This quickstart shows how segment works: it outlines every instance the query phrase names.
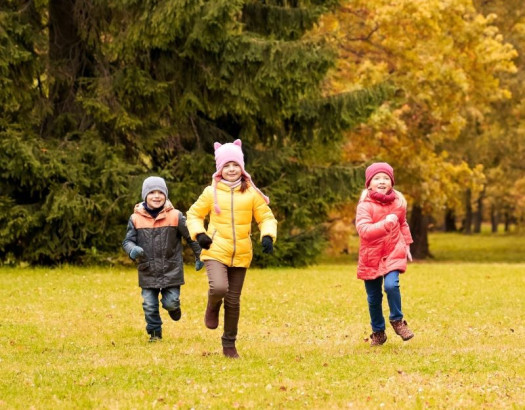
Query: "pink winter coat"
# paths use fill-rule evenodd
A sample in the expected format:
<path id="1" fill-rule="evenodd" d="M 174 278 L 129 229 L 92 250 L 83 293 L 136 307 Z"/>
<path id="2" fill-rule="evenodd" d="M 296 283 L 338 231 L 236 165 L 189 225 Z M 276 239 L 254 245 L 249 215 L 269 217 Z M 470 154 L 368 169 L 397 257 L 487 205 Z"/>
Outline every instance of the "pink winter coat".
<path id="1" fill-rule="evenodd" d="M 397 197 L 391 204 L 383 204 L 370 198 L 368 194 L 368 190 L 364 190 L 357 206 L 356 226 L 360 239 L 359 257 L 357 277 L 364 280 L 371 280 L 395 270 L 405 272 L 407 265 L 407 246 L 413 242 L 409 227 L 406 221 L 406 200 L 400 192 L 394 191 Z M 386 221 L 385 217 L 390 214 L 397 214 L 398 222 Z"/>

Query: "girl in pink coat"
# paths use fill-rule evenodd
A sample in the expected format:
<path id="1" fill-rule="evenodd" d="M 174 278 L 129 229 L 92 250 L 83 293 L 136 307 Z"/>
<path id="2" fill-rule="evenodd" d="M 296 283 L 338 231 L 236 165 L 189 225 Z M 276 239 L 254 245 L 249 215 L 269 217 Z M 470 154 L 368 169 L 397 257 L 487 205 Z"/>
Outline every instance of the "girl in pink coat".
<path id="1" fill-rule="evenodd" d="M 405 272 L 407 265 L 407 259 L 412 260 L 409 245 L 413 242 L 408 224 L 406 220 L 406 200 L 400 192 L 393 189 L 395 181 L 393 168 L 388 163 L 375 163 L 366 168 L 366 188 L 362 194 L 357 207 L 356 226 L 360 239 L 359 257 L 357 277 L 364 280 L 371 321 L 372 333 L 370 337 L 372 346 L 381 345 L 385 343 L 387 339 L 385 332 L 385 321 L 382 310 L 382 302 L 383 294 L 382 289 L 383 281 L 390 311 L 389 320 L 395 331 L 404 341 L 411 339 L 414 335 L 403 319 L 403 314 L 401 308 L 401 296 L 399 286 L 399 274 Z"/>

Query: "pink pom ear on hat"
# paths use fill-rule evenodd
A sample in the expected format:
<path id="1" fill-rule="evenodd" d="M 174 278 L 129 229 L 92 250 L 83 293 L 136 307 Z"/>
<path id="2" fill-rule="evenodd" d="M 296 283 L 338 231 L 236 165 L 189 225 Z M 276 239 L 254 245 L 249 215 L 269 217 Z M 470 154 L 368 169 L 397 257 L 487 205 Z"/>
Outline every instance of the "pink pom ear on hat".
<path id="1" fill-rule="evenodd" d="M 218 182 L 222 179 L 222 170 L 226 163 L 231 162 L 236 162 L 241 168 L 241 172 L 245 179 L 249 181 L 251 185 L 263 198 L 267 204 L 270 202 L 269 198 L 262 193 L 255 185 L 252 180 L 250 175 L 245 171 L 244 156 L 242 150 L 242 143 L 240 139 L 236 139 L 233 143 L 220 144 L 218 141 L 214 143 L 216 166 L 216 171 L 212 177 L 214 181 L 214 208 L 217 214 L 220 214 L 220 207 L 218 206 L 216 186 Z"/>
<path id="2" fill-rule="evenodd" d="M 395 183 L 394 176 L 394 171 L 392 167 L 388 163 L 384 162 L 372 163 L 366 170 L 365 173 L 365 181 L 366 179 L 365 185 L 367 189 L 371 181 L 374 176 L 379 173 L 382 172 L 388 175 L 391 180 L 393 187 Z"/>

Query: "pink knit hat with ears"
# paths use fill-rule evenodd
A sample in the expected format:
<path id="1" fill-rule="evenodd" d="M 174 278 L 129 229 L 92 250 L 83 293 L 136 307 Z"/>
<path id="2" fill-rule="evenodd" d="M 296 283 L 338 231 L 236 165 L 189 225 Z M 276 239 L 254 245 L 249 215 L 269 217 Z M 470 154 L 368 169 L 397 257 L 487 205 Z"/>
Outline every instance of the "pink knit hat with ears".
<path id="1" fill-rule="evenodd" d="M 381 162 L 371 164 L 366 170 L 365 173 L 365 177 L 366 181 L 365 185 L 367 189 L 373 177 L 378 173 L 382 172 L 388 175 L 391 180 L 393 188 L 395 183 L 394 176 L 394 171 L 392 167 L 387 163 Z"/>
<path id="2" fill-rule="evenodd" d="M 216 166 L 216 171 L 212 177 L 215 181 L 214 188 L 214 209 L 218 215 L 221 211 L 218 205 L 216 184 L 222 179 L 222 170 L 225 164 L 231 161 L 236 162 L 241 168 L 241 172 L 245 179 L 249 181 L 252 187 L 260 194 L 268 205 L 270 201 L 269 198 L 262 193 L 255 185 L 252 180 L 250 175 L 244 170 L 244 156 L 242 150 L 242 143 L 239 138 L 232 143 L 221 144 L 217 142 L 214 143 Z"/>

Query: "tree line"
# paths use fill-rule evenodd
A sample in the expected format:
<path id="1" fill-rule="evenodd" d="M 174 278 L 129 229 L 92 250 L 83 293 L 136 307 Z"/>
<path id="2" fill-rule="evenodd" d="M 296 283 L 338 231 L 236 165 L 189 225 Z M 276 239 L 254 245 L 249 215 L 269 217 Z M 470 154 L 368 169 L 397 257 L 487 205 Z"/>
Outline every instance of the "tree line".
<path id="1" fill-rule="evenodd" d="M 141 1 L 53 0 L 45 1 L 6 0 L 0 8 L 0 260 L 4 263 L 54 264 L 114 261 L 118 255 L 126 224 L 134 203 L 140 200 L 140 186 L 145 175 L 160 175 L 166 179 L 174 206 L 185 212 L 211 178 L 214 169 L 213 143 L 243 139 L 247 168 L 260 188 L 270 196 L 279 225 L 279 241 L 274 256 L 263 255 L 257 247 L 254 262 L 261 266 L 276 264 L 300 266 L 313 262 L 334 235 L 331 222 L 351 218 L 351 207 L 362 188 L 364 167 L 373 160 L 391 161 L 411 201 L 412 224 L 420 257 L 425 257 L 426 219 L 445 209 L 457 216 L 467 204 L 490 203 L 497 216 L 504 205 L 514 217 L 516 201 L 508 200 L 511 188 L 519 192 L 520 186 L 491 184 L 501 176 L 519 175 L 517 158 L 523 148 L 521 76 L 523 5 L 492 1 L 474 5 L 464 0 L 415 2 L 359 1 Z"/>
<path id="2" fill-rule="evenodd" d="M 313 31 L 313 38 L 327 38 L 338 52 L 337 64 L 326 82 L 325 88 L 328 93 L 349 91 L 368 87 L 375 83 L 388 80 L 395 86 L 396 94 L 381 105 L 368 120 L 346 133 L 345 158 L 353 163 L 378 157 L 391 163 L 398 174 L 399 187 L 409 198 L 411 209 L 409 222 L 415 239 L 412 252 L 416 258 L 429 257 L 428 230 L 431 226 L 468 233 L 480 232 L 482 220 L 491 222 L 492 232 L 503 222 L 507 231 L 511 223 L 519 227 L 524 221 L 525 177 L 522 159 L 525 146 L 524 99 L 525 3 L 516 0 L 504 1 L 437 0 L 421 1 L 352 0 L 343 2 L 333 12 L 325 14 Z M 334 220 L 354 213 L 351 204 L 332 216 Z"/>

